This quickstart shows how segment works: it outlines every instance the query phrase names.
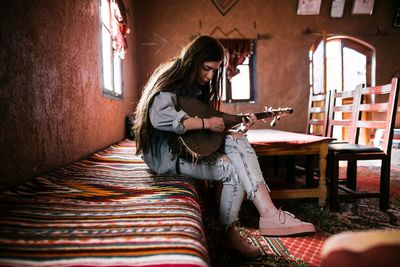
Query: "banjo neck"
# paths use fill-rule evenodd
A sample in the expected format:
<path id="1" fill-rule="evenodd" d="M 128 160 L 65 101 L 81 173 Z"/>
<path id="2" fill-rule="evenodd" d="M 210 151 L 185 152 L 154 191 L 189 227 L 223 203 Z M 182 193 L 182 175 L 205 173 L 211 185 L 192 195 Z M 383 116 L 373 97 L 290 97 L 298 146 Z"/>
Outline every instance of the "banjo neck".
<path id="1" fill-rule="evenodd" d="M 254 113 L 255 117 L 256 116 L 257 120 L 269 118 L 278 117 L 286 115 L 293 113 L 293 109 L 291 108 L 285 107 L 287 108 L 281 108 L 275 109 L 269 108 L 262 112 Z M 224 120 L 225 125 L 226 123 L 226 130 L 228 130 L 234 126 L 242 122 L 244 121 L 242 120 L 248 121 L 247 115 L 234 115 L 226 113 L 224 113 L 220 115 Z"/>
<path id="2" fill-rule="evenodd" d="M 178 107 L 192 117 L 208 118 L 215 117 L 222 117 L 225 124 L 225 130 L 222 132 L 214 132 L 206 129 L 189 131 L 177 137 L 177 139 L 172 148 L 173 151 L 182 155 L 190 154 L 194 158 L 208 156 L 218 150 L 222 144 L 226 134 L 231 128 L 245 121 L 248 121 L 247 115 L 234 115 L 215 110 L 214 110 L 204 103 L 197 99 L 187 96 L 177 96 L 178 103 Z M 280 108 L 276 109 L 268 108 L 265 111 L 253 114 L 259 119 L 272 118 L 277 119 L 281 116 L 293 113 L 293 108 Z"/>

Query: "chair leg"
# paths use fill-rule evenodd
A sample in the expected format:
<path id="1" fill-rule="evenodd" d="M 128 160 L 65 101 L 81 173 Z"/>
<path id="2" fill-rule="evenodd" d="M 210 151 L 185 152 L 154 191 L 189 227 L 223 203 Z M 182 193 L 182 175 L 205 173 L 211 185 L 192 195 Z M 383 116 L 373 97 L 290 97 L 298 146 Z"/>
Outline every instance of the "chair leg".
<path id="1" fill-rule="evenodd" d="M 381 172 L 380 189 L 381 197 L 380 195 L 379 203 L 380 209 L 385 210 L 389 208 L 390 187 L 390 162 L 391 161 L 386 158 L 382 160 Z"/>
<path id="2" fill-rule="evenodd" d="M 314 173 L 314 155 L 307 155 L 305 160 L 306 178 L 306 187 L 310 187 L 313 185 Z"/>
<path id="3" fill-rule="evenodd" d="M 335 211 L 339 210 L 339 161 L 333 156 L 332 155 L 330 162 L 330 183 L 330 208 Z"/>
<path id="4" fill-rule="evenodd" d="M 273 156 L 273 174 L 276 176 L 278 176 L 279 172 L 279 156 Z"/>
<path id="5" fill-rule="evenodd" d="M 355 160 L 350 160 L 348 161 L 347 170 L 347 187 L 354 191 L 356 191 L 357 185 L 357 161 Z"/>
<path id="6" fill-rule="evenodd" d="M 295 156 L 293 155 L 288 155 L 287 158 L 287 174 L 286 178 L 287 182 L 294 184 L 295 184 L 295 170 L 296 166 L 295 161 Z"/>

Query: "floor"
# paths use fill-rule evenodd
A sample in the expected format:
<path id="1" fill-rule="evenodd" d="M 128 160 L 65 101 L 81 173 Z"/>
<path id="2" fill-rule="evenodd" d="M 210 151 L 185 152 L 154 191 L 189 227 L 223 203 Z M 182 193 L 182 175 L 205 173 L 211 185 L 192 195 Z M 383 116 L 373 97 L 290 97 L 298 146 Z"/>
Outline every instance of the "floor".
<path id="1" fill-rule="evenodd" d="M 288 164 L 285 157 L 280 157 L 276 158 L 272 157 L 265 157 L 260 159 L 261 166 L 264 176 L 269 179 L 270 183 L 274 183 L 275 180 L 282 181 L 281 178 L 285 178 L 287 174 L 287 168 Z M 400 170 L 400 148 L 392 148 L 391 167 Z M 357 166 L 373 167 L 381 167 L 381 160 L 364 160 L 362 161 L 358 161 Z M 296 169 L 295 176 L 304 175 L 304 159 L 296 156 Z M 345 161 L 341 161 L 340 164 L 341 167 L 345 167 L 347 165 Z M 279 188 L 283 187 L 288 185 L 279 185 Z"/>
<path id="2" fill-rule="evenodd" d="M 396 148 L 398 149 L 392 149 L 391 165 L 393 166 L 400 167 L 400 148 Z"/>

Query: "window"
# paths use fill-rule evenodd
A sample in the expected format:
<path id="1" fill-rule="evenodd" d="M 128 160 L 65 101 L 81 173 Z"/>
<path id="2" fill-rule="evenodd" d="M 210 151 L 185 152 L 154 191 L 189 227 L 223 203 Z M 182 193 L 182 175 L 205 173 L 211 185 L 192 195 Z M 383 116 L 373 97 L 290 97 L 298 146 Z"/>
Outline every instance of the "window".
<path id="1" fill-rule="evenodd" d="M 103 93 L 110 96 L 122 98 L 123 85 L 122 72 L 122 64 L 123 54 L 121 54 L 121 50 L 116 49 L 115 37 L 119 35 L 119 20 L 116 18 L 120 17 L 119 8 L 115 0 L 100 0 L 101 34 L 101 47 L 102 83 Z"/>
<path id="2" fill-rule="evenodd" d="M 247 57 L 243 63 L 237 66 L 239 73 L 231 78 L 230 80 L 225 76 L 223 80 L 223 100 L 228 102 L 241 101 L 254 101 L 254 95 L 253 74 L 254 70 L 253 69 L 253 56 Z M 223 72 L 226 74 L 226 71 Z"/>
<path id="3" fill-rule="evenodd" d="M 375 49 L 368 44 L 360 40 L 350 37 L 344 36 L 328 37 L 325 41 L 318 41 L 316 46 L 312 46 L 309 53 L 310 61 L 310 86 L 314 94 L 324 93 L 328 90 L 337 89 L 341 91 L 346 90 L 353 90 L 357 85 L 362 84 L 369 86 L 374 84 L 374 72 L 375 66 L 374 61 Z"/>
<path id="4" fill-rule="evenodd" d="M 332 37 L 317 40 L 311 48 L 309 52 L 310 68 L 310 93 L 315 94 L 323 94 L 329 90 L 336 89 L 340 91 L 352 90 L 361 84 L 370 86 L 375 84 L 375 63 L 375 49 L 370 45 L 358 39 L 348 36 L 330 36 Z M 347 133 L 348 129 L 340 129 L 340 127 L 335 127 L 333 131 L 333 137 L 344 140 Z M 339 114 L 344 119 L 348 119 L 346 114 Z"/>
<path id="5" fill-rule="evenodd" d="M 226 102 L 253 102 L 255 98 L 254 94 L 255 90 L 255 81 L 254 77 L 255 69 L 255 46 L 253 40 L 245 39 L 222 39 L 221 42 L 225 48 L 227 56 L 227 62 L 225 64 L 223 72 L 223 85 L 222 100 Z"/>

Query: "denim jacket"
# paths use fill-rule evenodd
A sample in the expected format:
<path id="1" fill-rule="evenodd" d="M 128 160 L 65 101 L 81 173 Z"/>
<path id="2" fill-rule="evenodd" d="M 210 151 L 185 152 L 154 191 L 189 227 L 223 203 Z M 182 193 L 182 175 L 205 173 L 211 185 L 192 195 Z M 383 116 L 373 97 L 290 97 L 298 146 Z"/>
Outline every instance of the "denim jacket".
<path id="1" fill-rule="evenodd" d="M 168 144 L 168 138 L 172 135 L 185 133 L 186 131 L 182 123 L 183 120 L 189 117 L 187 113 L 182 110 L 178 111 L 176 109 L 177 101 L 177 97 L 175 93 L 167 92 L 159 92 L 154 98 L 149 111 L 149 117 L 151 124 L 155 129 L 150 133 L 150 149 L 143 155 L 143 159 L 151 170 L 159 174 L 168 173 L 176 173 L 176 163 L 178 156 L 172 153 Z M 201 89 L 196 86 L 192 86 L 187 88 L 183 94 L 186 95 L 196 97 L 202 94 Z"/>

